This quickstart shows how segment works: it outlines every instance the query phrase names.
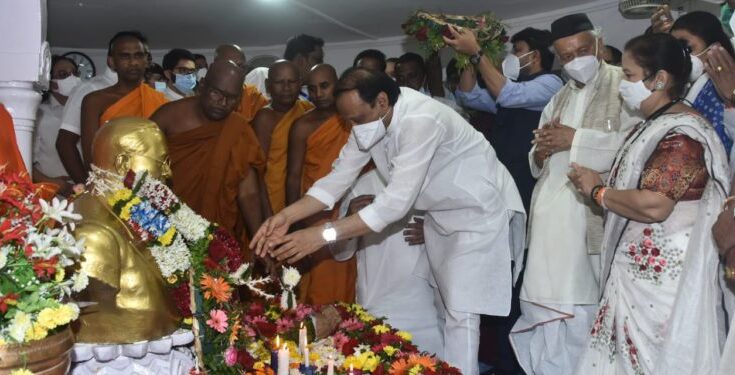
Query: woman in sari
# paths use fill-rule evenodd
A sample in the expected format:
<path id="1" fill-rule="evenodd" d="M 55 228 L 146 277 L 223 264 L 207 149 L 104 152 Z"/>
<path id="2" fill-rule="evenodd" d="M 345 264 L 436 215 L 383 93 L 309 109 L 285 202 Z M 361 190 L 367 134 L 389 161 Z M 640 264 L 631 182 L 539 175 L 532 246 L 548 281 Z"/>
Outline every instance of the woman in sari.
<path id="1" fill-rule="evenodd" d="M 577 374 L 714 374 L 717 368 L 719 357 L 719 333 L 717 308 L 720 291 L 718 284 L 718 260 L 710 230 L 729 187 L 729 175 L 725 150 L 714 129 L 703 117 L 681 101 L 691 69 L 689 53 L 675 38 L 667 34 L 653 34 L 635 38 L 627 43 L 623 59 L 625 80 L 621 82 L 620 91 L 626 105 L 640 112 L 646 120 L 632 130 L 616 157 L 606 184 L 596 172 L 573 164 L 569 177 L 579 192 L 606 209 L 602 272 L 603 295 L 587 346 L 577 368 Z"/>

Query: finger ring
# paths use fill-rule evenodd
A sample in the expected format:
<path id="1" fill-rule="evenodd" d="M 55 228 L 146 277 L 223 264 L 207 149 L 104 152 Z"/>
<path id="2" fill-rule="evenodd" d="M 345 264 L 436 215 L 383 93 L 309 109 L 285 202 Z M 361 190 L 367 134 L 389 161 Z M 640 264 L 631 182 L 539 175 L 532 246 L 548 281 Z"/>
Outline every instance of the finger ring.
<path id="1" fill-rule="evenodd" d="M 716 69 L 719 73 L 720 72 L 723 70 L 722 66 L 717 66 Z"/>
<path id="2" fill-rule="evenodd" d="M 725 274 L 726 278 L 733 280 L 735 280 L 735 269 L 729 268 L 731 267 L 726 266 L 725 269 Z"/>

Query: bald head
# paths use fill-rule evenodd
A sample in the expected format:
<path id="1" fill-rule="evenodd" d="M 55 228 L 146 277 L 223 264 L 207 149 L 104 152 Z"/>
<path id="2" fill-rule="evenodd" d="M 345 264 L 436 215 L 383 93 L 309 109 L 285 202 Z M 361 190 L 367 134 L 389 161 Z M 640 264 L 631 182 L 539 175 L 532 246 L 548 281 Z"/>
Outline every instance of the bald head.
<path id="1" fill-rule="evenodd" d="M 331 65 L 325 64 L 318 64 L 313 67 L 310 72 L 307 81 L 307 86 L 310 98 L 318 109 L 323 110 L 335 109 L 335 104 L 334 89 L 338 79 L 336 71 Z"/>
<path id="2" fill-rule="evenodd" d="M 274 107 L 279 107 L 282 109 L 291 108 L 298 98 L 301 85 L 299 70 L 295 64 L 287 60 L 279 60 L 270 66 L 268 73 L 268 77 L 266 81 L 266 87 L 272 98 L 272 103 Z"/>
<path id="3" fill-rule="evenodd" d="M 284 59 L 275 61 L 269 68 L 268 78 L 272 80 L 275 75 L 281 75 L 285 73 L 292 74 L 299 76 L 299 69 L 295 64 L 288 60 L 282 60 Z"/>
<path id="4" fill-rule="evenodd" d="M 202 89 L 200 95 L 200 102 L 204 115 L 211 120 L 219 121 L 230 115 L 240 102 L 245 75 L 245 71 L 236 65 L 234 61 L 219 59 L 215 59 L 213 63 L 209 66 L 206 77 L 202 81 Z"/>
<path id="5" fill-rule="evenodd" d="M 225 44 L 217 47 L 215 51 L 215 60 L 229 60 L 233 62 L 242 69 L 246 69 L 246 58 L 244 53 L 240 47 L 234 44 Z"/>

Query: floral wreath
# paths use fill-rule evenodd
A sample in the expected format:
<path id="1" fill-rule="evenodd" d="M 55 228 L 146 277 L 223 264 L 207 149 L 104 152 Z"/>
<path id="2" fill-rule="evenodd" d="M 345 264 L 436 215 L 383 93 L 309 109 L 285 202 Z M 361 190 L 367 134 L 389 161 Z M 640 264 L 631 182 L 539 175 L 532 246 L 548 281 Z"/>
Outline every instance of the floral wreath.
<path id="1" fill-rule="evenodd" d="M 505 43 L 509 40 L 504 26 L 498 18 L 491 12 L 487 12 L 474 16 L 449 15 L 422 11 L 417 11 L 401 26 L 406 34 L 414 37 L 419 43 L 421 48 L 428 52 L 436 52 L 446 46 L 442 36 L 450 38 L 452 35 L 448 25 L 456 26 L 472 30 L 475 34 L 483 53 L 493 61 L 498 61 L 505 48 Z M 470 64 L 468 55 L 457 53 L 457 68 L 461 70 Z"/>

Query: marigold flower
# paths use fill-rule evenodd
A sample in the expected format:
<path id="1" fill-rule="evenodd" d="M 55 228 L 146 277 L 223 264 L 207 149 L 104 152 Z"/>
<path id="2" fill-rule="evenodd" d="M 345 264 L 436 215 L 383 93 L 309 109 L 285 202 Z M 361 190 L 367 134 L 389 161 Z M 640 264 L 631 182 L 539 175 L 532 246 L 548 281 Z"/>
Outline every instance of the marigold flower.
<path id="1" fill-rule="evenodd" d="M 201 281 L 201 286 L 204 291 L 204 297 L 207 299 L 214 299 L 218 302 L 222 303 L 226 302 L 230 299 L 231 295 L 231 288 L 229 284 L 221 277 L 213 278 L 209 275 L 204 275 Z"/>

